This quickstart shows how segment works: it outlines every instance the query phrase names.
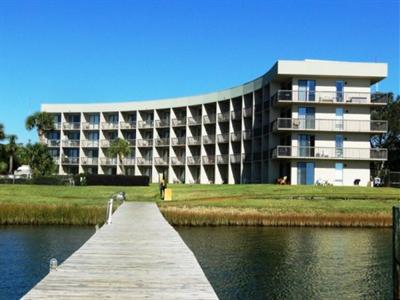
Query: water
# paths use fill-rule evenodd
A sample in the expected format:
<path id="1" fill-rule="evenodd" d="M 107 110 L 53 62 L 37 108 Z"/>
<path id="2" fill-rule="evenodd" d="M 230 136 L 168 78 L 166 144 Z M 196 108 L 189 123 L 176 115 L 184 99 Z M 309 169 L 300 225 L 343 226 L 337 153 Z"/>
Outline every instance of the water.
<path id="1" fill-rule="evenodd" d="M 83 244 L 95 232 L 94 227 L 66 226 L 0 226 L 0 299 L 18 299 L 27 292 L 49 272 L 49 260 L 54 257 L 61 263 Z"/>
<path id="2" fill-rule="evenodd" d="M 354 299 L 391 299 L 392 294 L 391 261 L 391 229 L 357 229 L 258 227 L 176 227 L 186 244 L 191 248 L 220 299 Z"/>

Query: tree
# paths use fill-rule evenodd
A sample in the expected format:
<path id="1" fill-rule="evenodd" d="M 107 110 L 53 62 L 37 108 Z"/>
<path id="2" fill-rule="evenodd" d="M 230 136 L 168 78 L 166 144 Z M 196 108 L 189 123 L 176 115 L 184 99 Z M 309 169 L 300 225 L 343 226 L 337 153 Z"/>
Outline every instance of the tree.
<path id="1" fill-rule="evenodd" d="M 52 114 L 45 112 L 37 112 L 27 117 L 25 124 L 27 130 L 31 130 L 35 128 L 36 128 L 37 131 L 41 141 L 42 139 L 43 141 L 44 135 L 46 130 L 53 130 L 54 128 L 54 117 Z"/>
<path id="2" fill-rule="evenodd" d="M 21 162 L 30 166 L 33 176 L 44 176 L 53 174 L 55 171 L 55 166 L 54 161 L 48 150 L 47 146 L 39 143 L 34 144 L 29 144 L 25 147 L 20 149 L 19 155 Z"/>
<path id="3" fill-rule="evenodd" d="M 390 92 L 388 99 L 388 104 L 375 110 L 371 114 L 371 119 L 376 120 L 388 120 L 388 130 L 385 134 L 375 135 L 371 137 L 371 146 L 374 148 L 388 148 L 388 161 L 380 163 L 380 164 L 374 168 L 378 169 L 378 173 L 382 173 L 384 169 L 395 170 L 400 170 L 400 155 L 399 157 L 400 149 L 400 95 L 395 99 L 393 94 Z"/>
<path id="4" fill-rule="evenodd" d="M 15 157 L 19 148 L 16 142 L 17 140 L 17 136 L 15 135 L 9 135 L 7 136 L 8 142 L 9 143 L 5 145 L 5 151 L 9 157 L 9 166 L 8 164 L 9 170 L 9 174 L 12 174 L 13 172 L 14 163 Z"/>
<path id="5" fill-rule="evenodd" d="M 5 135 L 4 126 L 1 122 L 0 125 L 0 140 L 4 140 L 5 139 Z"/>
<path id="6" fill-rule="evenodd" d="M 125 169 L 123 161 L 123 158 L 127 156 L 131 153 L 131 151 L 129 143 L 125 140 L 120 138 L 117 138 L 111 142 L 109 153 L 110 156 L 113 157 L 117 156 L 119 160 L 122 172 L 125 176 Z"/>

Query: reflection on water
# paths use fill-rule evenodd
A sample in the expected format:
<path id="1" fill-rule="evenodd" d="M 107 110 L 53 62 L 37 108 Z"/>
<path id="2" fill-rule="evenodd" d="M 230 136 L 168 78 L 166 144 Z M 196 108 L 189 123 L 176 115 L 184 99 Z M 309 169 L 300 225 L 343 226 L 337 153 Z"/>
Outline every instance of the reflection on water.
<path id="1" fill-rule="evenodd" d="M 62 226 L 0 226 L 0 272 L 1 276 L 0 285 L 0 299 L 18 299 L 28 291 L 48 273 L 49 267 L 49 261 L 53 256 L 61 263 L 83 244 L 94 232 L 94 227 Z"/>
<path id="2" fill-rule="evenodd" d="M 220 299 L 391 299 L 392 291 L 391 280 L 391 229 L 351 229 L 280 227 L 175 227 L 181 236 L 194 253 Z"/>

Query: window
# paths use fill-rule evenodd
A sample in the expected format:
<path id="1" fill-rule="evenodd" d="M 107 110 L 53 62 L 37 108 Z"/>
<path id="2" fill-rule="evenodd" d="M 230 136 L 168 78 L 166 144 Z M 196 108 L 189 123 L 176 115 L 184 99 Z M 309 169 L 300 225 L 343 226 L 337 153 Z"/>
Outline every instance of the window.
<path id="1" fill-rule="evenodd" d="M 335 184 L 342 185 L 343 183 L 343 170 L 344 164 L 342 163 L 335 163 Z"/>
<path id="2" fill-rule="evenodd" d="M 336 82 L 336 101 L 339 102 L 343 102 L 344 97 L 344 88 L 345 82 L 343 80 L 339 80 L 337 81 Z"/>

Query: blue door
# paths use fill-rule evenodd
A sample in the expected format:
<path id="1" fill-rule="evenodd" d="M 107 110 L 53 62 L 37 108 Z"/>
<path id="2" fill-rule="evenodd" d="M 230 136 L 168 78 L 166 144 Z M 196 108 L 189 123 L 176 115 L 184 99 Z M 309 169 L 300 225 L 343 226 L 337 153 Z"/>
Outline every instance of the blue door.
<path id="1" fill-rule="evenodd" d="M 299 92 L 298 99 L 300 101 L 315 101 L 315 95 L 316 85 L 316 81 L 314 80 L 299 80 L 298 83 L 298 88 Z"/>
<path id="2" fill-rule="evenodd" d="M 298 111 L 300 122 L 299 126 L 300 126 L 301 129 L 315 129 L 315 108 L 313 107 L 299 107 L 299 111 Z"/>
<path id="3" fill-rule="evenodd" d="M 314 136 L 309 135 L 305 134 L 301 134 L 298 136 L 299 152 L 299 156 L 302 157 L 313 157 L 314 155 L 314 150 L 313 146 L 314 142 Z"/>
<path id="4" fill-rule="evenodd" d="M 313 162 L 298 162 L 297 167 L 297 183 L 300 184 L 305 184 L 310 185 L 314 184 L 314 171 L 315 167 Z"/>
<path id="5" fill-rule="evenodd" d="M 343 157 L 343 143 L 344 139 L 342 135 L 336 135 L 335 140 L 335 155 L 336 157 L 341 158 Z"/>

